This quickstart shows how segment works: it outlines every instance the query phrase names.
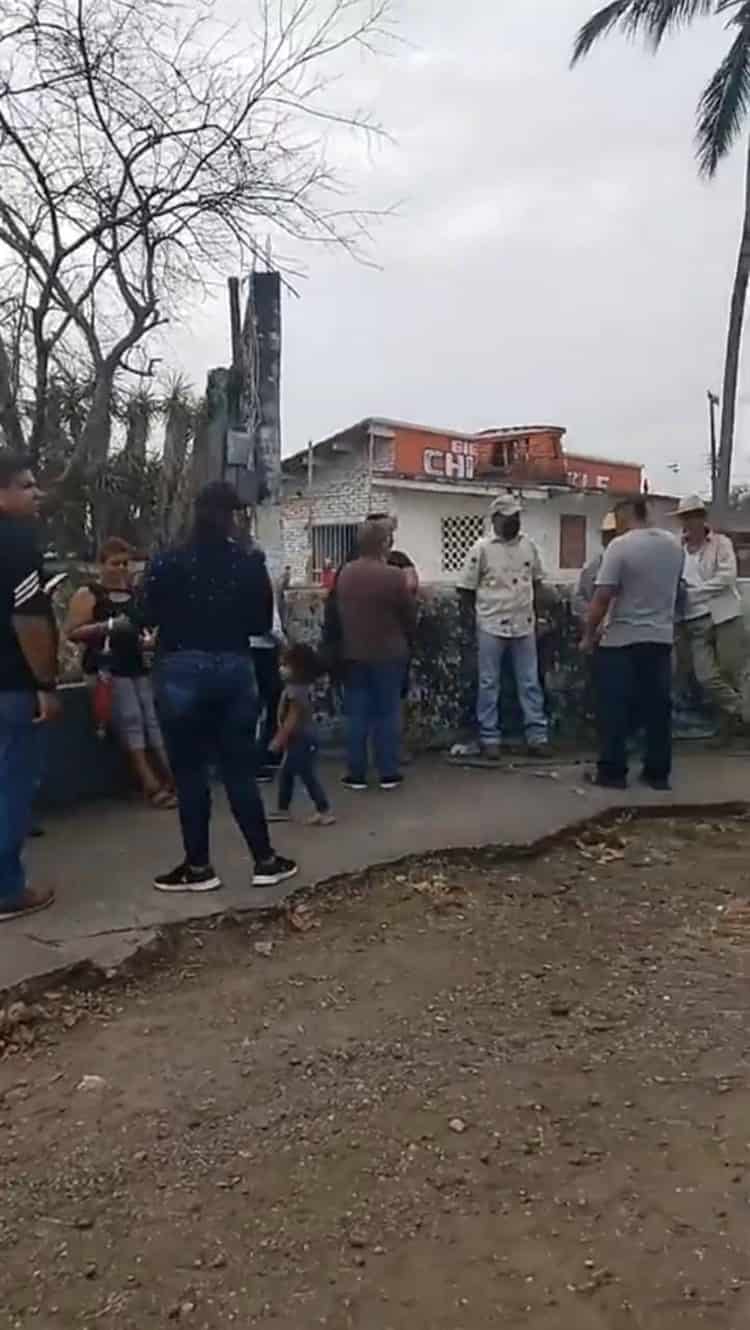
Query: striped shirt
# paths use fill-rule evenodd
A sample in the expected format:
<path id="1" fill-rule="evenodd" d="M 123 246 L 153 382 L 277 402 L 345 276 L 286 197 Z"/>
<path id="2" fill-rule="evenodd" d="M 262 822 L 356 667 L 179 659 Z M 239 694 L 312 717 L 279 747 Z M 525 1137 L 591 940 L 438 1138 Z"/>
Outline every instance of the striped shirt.
<path id="1" fill-rule="evenodd" d="M 0 691 L 34 691 L 37 685 L 20 648 L 13 624 L 14 618 L 25 615 L 44 617 L 54 621 L 50 598 L 44 593 L 42 558 L 37 546 L 36 525 L 33 521 L 25 521 L 0 515 Z"/>

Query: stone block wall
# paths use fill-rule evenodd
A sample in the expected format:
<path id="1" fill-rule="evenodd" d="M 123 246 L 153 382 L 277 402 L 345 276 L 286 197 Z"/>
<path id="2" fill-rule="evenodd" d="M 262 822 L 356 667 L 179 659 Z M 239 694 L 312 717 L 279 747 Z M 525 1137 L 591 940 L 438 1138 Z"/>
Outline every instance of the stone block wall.
<path id="1" fill-rule="evenodd" d="M 310 548 L 309 525 L 347 524 L 365 519 L 369 508 L 375 511 L 389 509 L 389 495 L 374 484 L 370 495 L 368 463 L 361 453 L 344 453 L 334 461 L 328 460 L 314 472 L 312 489 L 308 490 L 306 477 L 301 471 L 298 476 L 286 474 L 283 479 L 282 524 L 286 564 L 290 565 L 293 583 L 304 584 L 308 581 Z"/>
<path id="2" fill-rule="evenodd" d="M 59 722 L 39 729 L 39 741 L 42 746 L 42 760 L 43 774 L 38 803 L 43 807 L 61 808 L 106 797 L 119 797 L 133 789 L 125 759 L 112 738 L 98 739 L 92 717 L 89 690 L 84 683 L 66 685 L 61 690 L 62 716 Z"/>
<path id="3" fill-rule="evenodd" d="M 409 737 L 415 750 L 445 749 L 455 742 L 475 736 L 476 659 L 473 637 L 464 631 L 459 619 L 457 595 L 452 588 L 429 586 L 421 589 L 417 638 L 412 666 L 409 699 Z M 96 740 L 86 685 L 72 684 L 63 690 L 64 720 L 45 733 L 46 765 L 42 802 L 62 806 L 107 795 L 121 794 L 128 784 L 124 763 L 112 740 Z M 559 587 L 557 604 L 549 610 L 539 632 L 539 655 L 553 738 L 563 745 L 591 744 L 593 733 L 587 663 L 578 650 L 578 631 L 569 603 L 570 587 Z M 324 593 L 313 589 L 300 589 L 288 593 L 290 638 L 320 644 Z M 345 738 L 340 689 L 326 678 L 318 682 L 315 693 L 316 720 L 322 743 L 339 748 Z M 502 683 L 501 703 L 507 737 L 521 737 L 521 722 L 510 667 Z M 678 731 L 697 739 L 712 731 L 703 716 L 703 734 L 695 727 L 700 718 L 693 699 L 683 705 Z"/>

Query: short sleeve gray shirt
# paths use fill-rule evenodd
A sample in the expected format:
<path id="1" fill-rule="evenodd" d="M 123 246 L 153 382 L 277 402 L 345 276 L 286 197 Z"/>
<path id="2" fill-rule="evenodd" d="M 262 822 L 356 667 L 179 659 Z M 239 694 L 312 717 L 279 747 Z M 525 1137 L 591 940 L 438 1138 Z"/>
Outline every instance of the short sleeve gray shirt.
<path id="1" fill-rule="evenodd" d="M 596 581 L 596 586 L 614 589 L 615 595 L 601 642 L 602 647 L 620 647 L 641 643 L 673 644 L 674 638 L 675 607 L 684 563 L 684 551 L 676 538 L 663 529 L 648 527 L 631 531 L 613 541 L 605 552 Z"/>

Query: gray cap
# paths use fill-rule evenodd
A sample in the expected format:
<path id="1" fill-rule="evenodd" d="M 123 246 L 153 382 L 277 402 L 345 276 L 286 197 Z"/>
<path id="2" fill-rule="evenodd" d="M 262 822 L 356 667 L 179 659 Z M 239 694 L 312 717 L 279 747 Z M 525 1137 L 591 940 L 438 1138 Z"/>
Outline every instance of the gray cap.
<path id="1" fill-rule="evenodd" d="M 494 499 L 490 507 L 490 516 L 499 515 L 505 518 L 509 518 L 519 514 L 522 510 L 522 506 L 519 499 L 511 494 L 503 494 Z"/>

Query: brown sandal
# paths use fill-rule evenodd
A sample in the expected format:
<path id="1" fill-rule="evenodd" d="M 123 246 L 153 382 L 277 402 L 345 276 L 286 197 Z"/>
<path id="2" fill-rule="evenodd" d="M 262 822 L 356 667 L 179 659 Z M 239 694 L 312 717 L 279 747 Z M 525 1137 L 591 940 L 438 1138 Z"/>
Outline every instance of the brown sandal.
<path id="1" fill-rule="evenodd" d="M 39 888 L 27 887 L 19 900 L 11 905 L 4 906 L 0 902 L 0 922 L 7 922 L 44 910 L 53 904 L 55 899 L 55 891 L 50 888 Z"/>
<path id="2" fill-rule="evenodd" d="M 171 791 L 167 789 L 160 789 L 148 798 L 150 803 L 156 810 L 171 810 L 177 808 L 177 799 L 175 794 Z"/>

